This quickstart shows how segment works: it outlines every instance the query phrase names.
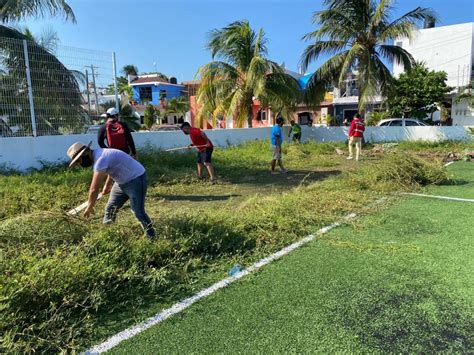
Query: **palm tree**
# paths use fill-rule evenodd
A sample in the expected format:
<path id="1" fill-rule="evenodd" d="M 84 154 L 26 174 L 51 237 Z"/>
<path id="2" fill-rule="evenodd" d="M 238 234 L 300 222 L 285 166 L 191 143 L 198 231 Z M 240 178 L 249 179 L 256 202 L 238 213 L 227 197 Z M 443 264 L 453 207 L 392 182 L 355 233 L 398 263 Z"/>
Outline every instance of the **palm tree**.
<path id="1" fill-rule="evenodd" d="M 62 14 L 69 20 L 75 22 L 74 14 L 65 0 L 36 0 L 32 1 L 20 0 L 0 0 L 0 50 L 0 67 L 2 68 L 0 78 L 0 102 L 5 103 L 14 98 L 21 110 L 11 110 L 8 105 L 0 105 L 1 112 L 9 116 L 12 123 L 20 125 L 24 134 L 31 134 L 30 111 L 25 93 L 24 76 L 25 60 L 20 40 L 28 40 L 28 51 L 30 58 L 31 79 L 33 87 L 38 134 L 58 132 L 60 128 L 74 132 L 82 128 L 86 120 L 81 106 L 82 98 L 76 75 L 62 64 L 50 50 L 34 39 L 31 32 L 23 33 L 6 24 L 31 16 L 41 17 L 47 14 L 56 15 Z M 61 94 L 65 92 L 69 93 L 67 95 Z"/>
<path id="2" fill-rule="evenodd" d="M 138 70 L 137 66 L 129 64 L 130 65 L 126 65 L 122 68 L 122 72 L 125 76 L 126 77 L 130 76 L 128 75 L 137 76 L 138 74 Z"/>
<path id="3" fill-rule="evenodd" d="M 167 117 L 170 114 L 175 113 L 183 117 L 190 108 L 189 102 L 183 97 L 176 97 L 178 98 L 173 98 L 169 99 L 166 105 L 164 112 Z"/>
<path id="4" fill-rule="evenodd" d="M 47 13 L 48 13 L 54 16 L 59 15 L 63 15 L 68 20 L 75 22 L 76 20 L 72 8 L 67 4 L 65 0 L 0 0 L 0 22 L 3 23 L 13 22 L 21 20 L 27 17 L 42 17 Z"/>
<path id="5" fill-rule="evenodd" d="M 285 110 L 290 111 L 295 107 L 299 97 L 299 87 L 297 81 L 285 72 L 283 68 L 266 58 L 267 50 L 266 45 L 267 41 L 263 29 L 256 33 L 250 26 L 249 21 L 236 21 L 221 29 L 216 29 L 210 32 L 207 48 L 211 51 L 213 61 L 201 67 L 196 76 L 202 81 L 196 96 L 199 109 L 198 119 L 202 121 L 211 118 L 215 120 L 217 116 L 234 117 L 238 126 L 242 126 L 246 121 L 251 128 L 253 114 L 252 107 L 255 97 L 259 100 L 262 107 L 271 106 L 275 111 Z"/>
<path id="6" fill-rule="evenodd" d="M 318 68 L 308 84 L 309 97 L 313 97 L 331 85 L 341 85 L 348 73 L 352 70 L 358 70 L 357 84 L 359 91 L 359 108 L 363 110 L 370 98 L 378 94 L 385 95 L 393 78 L 390 71 L 386 66 L 383 61 L 403 63 L 406 70 L 410 69 L 414 63 L 413 57 L 405 50 L 389 43 L 399 37 L 410 37 L 417 21 L 437 18 L 431 9 L 418 7 L 395 20 L 390 20 L 391 14 L 395 0 L 324 0 L 327 9 L 314 13 L 313 18 L 313 23 L 318 24 L 318 29 L 305 35 L 303 39 L 314 42 L 305 49 L 301 59 L 302 68 L 306 70 L 310 64 L 322 55 L 333 55 Z"/>

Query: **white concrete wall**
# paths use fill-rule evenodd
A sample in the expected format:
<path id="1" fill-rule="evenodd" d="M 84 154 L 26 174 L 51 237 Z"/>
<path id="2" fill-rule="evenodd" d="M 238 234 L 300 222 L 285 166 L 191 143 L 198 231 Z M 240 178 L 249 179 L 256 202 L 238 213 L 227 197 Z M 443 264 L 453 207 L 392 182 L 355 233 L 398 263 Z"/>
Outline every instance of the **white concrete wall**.
<path id="1" fill-rule="evenodd" d="M 405 38 L 396 40 L 395 44 L 401 42 L 401 47 L 411 53 L 415 60 L 424 62 L 430 70 L 445 71 L 447 74 L 447 85 L 452 87 L 465 86 L 470 82 L 471 69 L 474 56 L 474 23 L 467 23 L 448 26 L 436 27 L 428 29 L 421 29 L 414 32 L 411 39 Z M 404 72 L 403 64 L 394 63 L 394 75 L 397 76 Z"/>
<path id="2" fill-rule="evenodd" d="M 31 168 L 41 168 L 44 163 L 59 163 L 67 161 L 66 151 L 71 144 L 78 141 L 86 143 L 93 142 L 96 148 L 96 134 L 83 134 L 81 135 L 72 135 L 33 137 L 0 138 L 0 167 L 24 171 Z M 470 139 L 465 127 L 368 127 L 365 136 L 368 142 L 384 142 L 406 140 L 425 140 L 429 141 L 450 140 L 461 140 Z M 270 135 L 270 127 L 263 128 L 210 130 L 205 132 L 217 147 L 224 147 L 255 140 L 268 140 Z M 133 134 L 138 149 L 142 149 L 148 146 L 163 149 L 189 145 L 189 138 L 179 131 L 168 131 L 163 132 L 138 132 Z M 348 127 L 311 127 L 303 126 L 303 140 L 315 140 L 321 142 L 344 142 L 347 138 Z M 290 127 L 286 126 L 284 130 L 285 138 Z"/>

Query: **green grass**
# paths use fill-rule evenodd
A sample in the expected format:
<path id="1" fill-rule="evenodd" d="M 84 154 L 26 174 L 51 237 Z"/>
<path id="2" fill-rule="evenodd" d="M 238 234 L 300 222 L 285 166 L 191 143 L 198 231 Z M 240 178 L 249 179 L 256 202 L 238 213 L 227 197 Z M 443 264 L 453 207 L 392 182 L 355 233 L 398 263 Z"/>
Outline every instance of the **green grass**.
<path id="1" fill-rule="evenodd" d="M 123 343 L 110 352 L 115 354 L 136 353 L 148 354 L 163 353 L 289 353 L 380 352 L 413 353 L 449 352 L 468 353 L 474 350 L 473 328 L 474 280 L 472 275 L 474 255 L 472 240 L 474 225 L 474 204 L 410 198 L 405 198 L 384 211 L 364 217 L 352 225 L 337 229 L 265 268 L 260 272 L 222 290 L 178 315 Z M 474 165 L 460 163 L 452 167 L 452 173 L 474 181 Z M 447 187 L 431 187 L 430 192 L 440 194 Z"/>
<path id="2" fill-rule="evenodd" d="M 269 148 L 266 142 L 254 142 L 242 146 L 216 150 L 215 163 L 220 183 L 214 186 L 195 180 L 195 154 L 169 154 L 153 151 L 140 151 L 140 159 L 147 168 L 150 182 L 147 209 L 156 227 L 159 237 L 157 241 L 150 241 L 143 237 L 140 227 L 128 208 L 119 214 L 119 222 L 112 226 L 102 226 L 101 219 L 102 200 L 96 210 L 96 216 L 90 220 L 66 216 L 63 212 L 85 200 L 91 172 L 86 170 L 67 170 L 63 167 L 53 167 L 26 175 L 12 174 L 0 177 L 0 194 L 3 198 L 0 208 L 0 279 L 0 352 L 56 352 L 82 349 L 134 323 L 220 279 L 233 264 L 251 262 L 338 219 L 350 212 L 359 211 L 378 198 L 396 191 L 418 189 L 423 185 L 444 181 L 447 175 L 438 163 L 399 154 L 390 154 L 367 158 L 361 165 L 333 153 L 336 147 L 343 149 L 342 145 L 312 143 L 285 146 L 285 162 L 292 172 L 284 175 L 269 175 Z"/>

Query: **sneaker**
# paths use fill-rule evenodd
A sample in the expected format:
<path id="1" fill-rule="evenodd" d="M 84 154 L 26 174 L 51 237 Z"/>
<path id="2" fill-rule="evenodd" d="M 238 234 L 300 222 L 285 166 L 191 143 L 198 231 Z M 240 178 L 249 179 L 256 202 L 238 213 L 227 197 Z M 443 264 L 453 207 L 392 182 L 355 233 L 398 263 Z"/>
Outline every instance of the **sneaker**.
<path id="1" fill-rule="evenodd" d="M 345 159 L 349 160 L 353 160 L 353 158 L 354 157 L 350 156 Z"/>
<path id="2" fill-rule="evenodd" d="M 272 176 L 273 175 L 276 175 L 280 173 L 277 171 L 271 171 Z"/>
<path id="3" fill-rule="evenodd" d="M 210 182 L 211 185 L 216 185 L 217 184 L 217 180 L 215 179 L 211 179 Z"/>
<path id="4" fill-rule="evenodd" d="M 282 169 L 281 172 L 283 174 L 285 174 L 289 172 L 289 170 L 287 169 Z"/>

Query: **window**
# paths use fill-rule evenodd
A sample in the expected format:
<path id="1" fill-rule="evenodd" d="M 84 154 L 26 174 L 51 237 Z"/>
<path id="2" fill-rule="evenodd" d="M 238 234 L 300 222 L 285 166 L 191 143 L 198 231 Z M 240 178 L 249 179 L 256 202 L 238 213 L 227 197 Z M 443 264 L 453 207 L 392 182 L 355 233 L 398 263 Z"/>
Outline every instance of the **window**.
<path id="1" fill-rule="evenodd" d="M 265 120 L 267 119 L 266 115 L 266 111 L 259 110 L 257 113 L 257 115 L 256 119 L 259 121 Z"/>
<path id="2" fill-rule="evenodd" d="M 165 90 L 160 90 L 159 94 L 160 98 L 160 100 L 165 99 L 167 96 L 167 91 Z"/>
<path id="3" fill-rule="evenodd" d="M 402 126 L 402 121 L 400 120 L 394 120 L 390 122 L 390 126 L 392 127 L 393 126 Z"/>
<path id="4" fill-rule="evenodd" d="M 390 125 L 390 121 L 386 122 L 383 123 L 379 125 L 381 126 L 389 126 Z"/>
<path id="5" fill-rule="evenodd" d="M 140 87 L 139 90 L 139 96 L 141 101 L 152 101 L 152 88 L 150 87 Z"/>
<path id="6" fill-rule="evenodd" d="M 408 121 L 405 121 L 405 126 L 419 126 L 419 123 L 415 121 L 410 120 L 406 120 Z"/>

